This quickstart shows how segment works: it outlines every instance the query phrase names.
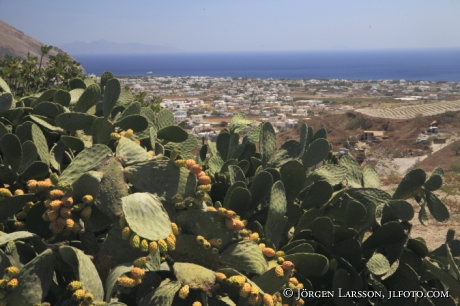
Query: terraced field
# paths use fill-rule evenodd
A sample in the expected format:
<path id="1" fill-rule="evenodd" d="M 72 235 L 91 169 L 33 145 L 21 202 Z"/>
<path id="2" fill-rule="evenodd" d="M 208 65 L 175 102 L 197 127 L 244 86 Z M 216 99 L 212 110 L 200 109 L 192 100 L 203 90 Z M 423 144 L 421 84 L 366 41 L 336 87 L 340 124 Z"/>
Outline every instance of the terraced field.
<path id="1" fill-rule="evenodd" d="M 401 106 L 397 106 L 382 108 L 368 108 L 356 109 L 355 111 L 363 114 L 369 116 L 382 118 L 397 119 L 410 119 L 415 117 L 420 114 L 423 116 L 428 116 L 440 114 L 446 111 L 460 111 L 460 101 L 456 101 L 449 101 L 437 102 L 428 104 L 414 105 Z"/>

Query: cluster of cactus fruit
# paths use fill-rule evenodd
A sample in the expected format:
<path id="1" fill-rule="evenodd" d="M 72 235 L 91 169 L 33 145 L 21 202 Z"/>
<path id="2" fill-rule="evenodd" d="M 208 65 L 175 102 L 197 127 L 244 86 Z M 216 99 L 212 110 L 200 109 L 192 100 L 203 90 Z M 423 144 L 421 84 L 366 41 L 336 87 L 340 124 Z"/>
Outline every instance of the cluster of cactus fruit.
<path id="1" fill-rule="evenodd" d="M 443 185 L 443 170 L 438 168 L 428 176 L 422 169 L 414 169 L 406 175 L 392 195 L 380 189 L 379 177 L 371 166 L 362 167 L 350 156 L 335 157 L 324 128 L 315 131 L 304 123 L 300 128 L 300 140 L 290 139 L 277 149 L 274 127 L 266 121 L 253 129 L 252 122 L 240 113 L 233 117 L 228 129 L 221 130 L 216 142 L 207 141 L 194 156 L 199 140 L 184 130 L 184 123 L 175 124 L 172 112 L 164 109 L 157 113 L 135 101 L 131 93 L 122 91 L 119 81 L 108 71 L 97 84 L 91 79 L 69 81 L 70 91 L 51 89 L 32 96 L 14 98 L 5 82 L 0 81 L 0 260 L 1 270 L 0 305 L 152 305 L 156 306 L 187 305 L 338 305 L 438 305 L 435 299 L 415 297 L 398 301 L 381 298 L 287 298 L 282 295 L 283 289 L 336 292 L 340 288 L 362 291 L 448 290 L 451 295 L 443 300 L 444 305 L 457 305 L 460 297 L 460 241 L 450 229 L 444 244 L 430 251 L 421 237 L 411 237 L 411 221 L 415 214 L 414 207 L 406 200 L 413 199 L 419 206 L 419 221 L 426 226 L 431 218 L 441 223 L 449 219 L 449 211 L 434 192 Z"/>

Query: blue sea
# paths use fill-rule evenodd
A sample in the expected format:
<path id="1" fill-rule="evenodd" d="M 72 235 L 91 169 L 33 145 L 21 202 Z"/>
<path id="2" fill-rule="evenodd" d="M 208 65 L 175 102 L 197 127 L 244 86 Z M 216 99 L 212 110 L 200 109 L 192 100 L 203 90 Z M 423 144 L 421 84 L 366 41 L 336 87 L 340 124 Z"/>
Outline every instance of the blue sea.
<path id="1" fill-rule="evenodd" d="M 100 75 L 107 70 L 118 76 L 145 76 L 147 72 L 152 71 L 152 76 L 201 76 L 224 77 L 276 78 L 295 79 L 312 78 L 366 80 L 397 80 L 460 81 L 460 48 L 453 49 L 425 49 L 403 50 L 327 51 L 244 53 L 169 53 L 137 55 L 73 55 L 82 65 L 88 74 Z"/>

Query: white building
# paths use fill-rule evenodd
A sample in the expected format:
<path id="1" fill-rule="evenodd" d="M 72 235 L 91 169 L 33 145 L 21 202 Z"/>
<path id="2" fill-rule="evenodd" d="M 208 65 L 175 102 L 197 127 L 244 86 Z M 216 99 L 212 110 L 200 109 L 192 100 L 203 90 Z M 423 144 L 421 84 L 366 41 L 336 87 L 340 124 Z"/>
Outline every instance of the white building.
<path id="1" fill-rule="evenodd" d="M 293 106 L 288 105 L 284 105 L 279 108 L 279 109 L 281 113 L 286 114 L 292 114 L 293 112 Z"/>
<path id="2" fill-rule="evenodd" d="M 187 119 L 187 112 L 184 110 L 176 110 L 174 113 L 174 119 L 175 123 L 178 123 Z"/>
<path id="3" fill-rule="evenodd" d="M 193 123 L 199 124 L 203 123 L 203 115 L 199 114 L 201 115 L 191 115 L 191 119 Z"/>

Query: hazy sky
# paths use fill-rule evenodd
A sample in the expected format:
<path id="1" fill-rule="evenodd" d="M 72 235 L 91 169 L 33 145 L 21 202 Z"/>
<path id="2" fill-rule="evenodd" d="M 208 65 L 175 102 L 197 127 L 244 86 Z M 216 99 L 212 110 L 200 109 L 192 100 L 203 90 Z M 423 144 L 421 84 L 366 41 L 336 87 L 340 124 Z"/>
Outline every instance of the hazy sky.
<path id="1" fill-rule="evenodd" d="M 351 49 L 460 47 L 460 1 L 456 0 L 359 0 L 162 0 L 80 0 L 76 1 L 60 0 L 0 0 L 0 19 L 45 43 L 57 46 L 76 41 L 90 42 L 101 39 L 117 42 L 134 42 L 158 45 L 170 44 L 185 51 L 252 51 L 303 50 L 345 48 Z"/>

